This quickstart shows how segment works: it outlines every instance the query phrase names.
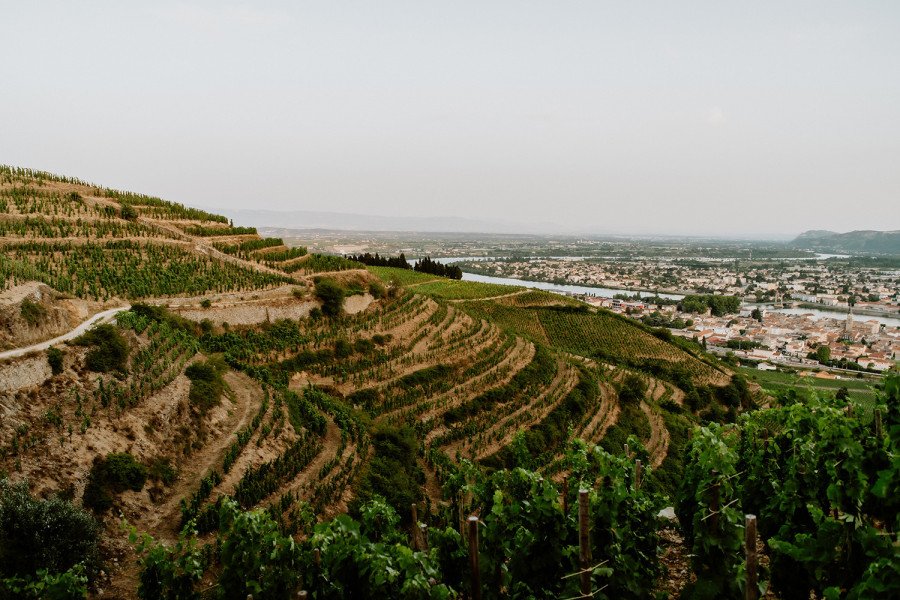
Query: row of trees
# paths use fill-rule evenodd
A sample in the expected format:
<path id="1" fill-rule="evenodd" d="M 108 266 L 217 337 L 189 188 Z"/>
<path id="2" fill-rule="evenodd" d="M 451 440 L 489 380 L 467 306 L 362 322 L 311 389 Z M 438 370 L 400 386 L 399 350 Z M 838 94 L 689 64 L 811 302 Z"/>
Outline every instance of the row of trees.
<path id="1" fill-rule="evenodd" d="M 741 299 L 736 296 L 730 296 L 707 294 L 709 295 L 688 295 L 683 298 L 679 305 L 680 312 L 695 313 L 704 313 L 708 310 L 715 316 L 721 316 L 734 313 L 739 312 L 741 304 Z"/>
<path id="2" fill-rule="evenodd" d="M 425 273 L 458 280 L 462 278 L 462 271 L 459 266 L 445 265 L 428 257 L 418 260 L 412 266 L 407 260 L 404 253 L 400 253 L 397 257 L 380 256 L 379 254 L 364 253 L 359 255 L 349 255 L 345 258 L 370 266 L 388 267 L 406 269 L 411 269 L 417 272 Z"/>
<path id="3" fill-rule="evenodd" d="M 380 256 L 377 252 L 373 255 L 369 252 L 358 255 L 347 255 L 348 259 L 354 261 L 370 266 L 388 267 L 406 269 L 412 269 L 412 266 L 407 260 L 404 253 L 400 253 L 397 257 Z"/>
<path id="4" fill-rule="evenodd" d="M 413 267 L 415 271 L 458 280 L 462 280 L 462 271 L 460 267 L 453 265 L 445 265 L 439 262 L 431 260 L 428 256 L 415 263 Z"/>

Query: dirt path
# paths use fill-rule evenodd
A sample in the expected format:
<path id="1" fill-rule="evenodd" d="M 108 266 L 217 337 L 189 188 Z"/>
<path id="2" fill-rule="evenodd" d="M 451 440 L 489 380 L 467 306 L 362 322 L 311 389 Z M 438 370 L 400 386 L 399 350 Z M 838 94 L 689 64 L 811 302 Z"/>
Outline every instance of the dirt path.
<path id="1" fill-rule="evenodd" d="M 650 455 L 650 461 L 653 468 L 659 467 L 662 463 L 667 455 L 669 443 L 669 433 L 666 427 L 662 416 L 651 408 L 646 402 L 641 402 L 641 409 L 647 416 L 651 426 L 651 436 L 646 445 L 646 447 Z"/>
<path id="2" fill-rule="evenodd" d="M 496 300 L 515 296 L 520 295 L 533 290 L 527 289 L 521 290 L 505 294 L 489 297 L 485 297 L 466 299 L 456 299 L 448 300 L 448 302 L 453 303 L 479 302 L 484 301 Z"/>
<path id="3" fill-rule="evenodd" d="M 405 285 L 406 286 L 402 286 L 407 289 L 412 288 L 426 284 L 440 282 L 445 279 L 439 278 L 435 278 L 425 281 L 423 281 Z"/>
<path id="4" fill-rule="evenodd" d="M 578 436 L 583 438 L 586 441 L 597 443 L 602 439 L 608 429 L 617 422 L 620 410 L 615 390 L 608 384 L 600 382 L 600 393 L 601 397 L 598 409 L 594 414 L 590 421 L 579 431 Z"/>
<path id="5" fill-rule="evenodd" d="M 130 309 L 130 304 L 125 306 L 109 309 L 98 313 L 82 323 L 69 332 L 46 341 L 31 345 L 26 347 L 9 350 L 0 353 L 0 360 L 20 357 L 30 353 L 43 351 L 53 346 L 75 338 L 86 332 L 91 327 L 96 324 L 110 321 L 120 312 Z"/>
<path id="6" fill-rule="evenodd" d="M 159 536 L 175 537 L 180 519 L 180 500 L 194 493 L 198 482 L 212 467 L 218 467 L 223 454 L 234 440 L 234 435 L 252 420 L 252 415 L 258 410 L 262 397 L 262 392 L 257 383 L 242 373 L 230 372 L 225 375 L 225 381 L 233 392 L 235 403 L 233 413 L 223 432 L 217 439 L 213 440 L 178 466 L 180 470 L 178 480 L 169 490 L 168 499 L 153 512 L 137 523 L 138 530 L 153 531 Z"/>

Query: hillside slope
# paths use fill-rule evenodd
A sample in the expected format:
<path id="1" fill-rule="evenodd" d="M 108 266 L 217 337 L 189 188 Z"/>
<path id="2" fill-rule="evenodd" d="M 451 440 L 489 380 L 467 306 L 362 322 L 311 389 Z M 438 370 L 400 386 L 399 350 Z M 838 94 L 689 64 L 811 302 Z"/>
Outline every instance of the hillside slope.
<path id="1" fill-rule="evenodd" d="M 133 306 L 109 324 L 48 352 L 0 362 L 0 474 L 28 482 L 37 495 L 60 494 L 92 509 L 103 524 L 109 579 L 97 582 L 117 597 L 134 597 L 136 565 L 124 542 L 117 513 L 121 511 L 137 528 L 169 541 L 190 521 L 202 534 L 216 531 L 223 498 L 233 498 L 242 509 L 267 508 L 284 533 L 308 535 L 312 522 L 357 509 L 361 502 L 381 496 L 407 521 L 414 502 L 424 519 L 436 518 L 445 501 L 443 488 L 467 459 L 488 473 L 495 468 L 526 466 L 558 480 L 569 473 L 563 456 L 576 436 L 621 455 L 626 441 L 657 469 L 647 484 L 665 491 L 678 479 L 688 425 L 698 418 L 732 417 L 746 398 L 725 369 L 696 350 L 680 346 L 632 322 L 552 294 L 451 280 L 405 271 L 364 268 L 341 257 L 312 255 L 207 213 L 150 197 L 115 191 L 48 174 L 3 167 L 0 171 L 0 268 L 5 288 L 7 344 L 19 346 L 57 334 L 72 323 L 50 315 L 61 309 L 49 305 L 26 336 L 22 303 L 38 291 L 43 303 L 79 302 L 85 314 L 128 302 Z M 105 481 L 132 462 L 148 479 L 125 489 Z"/>
<path id="2" fill-rule="evenodd" d="M 866 253 L 890 255 L 900 255 L 900 231 L 854 231 L 843 233 L 819 230 L 815 230 L 802 233 L 790 243 L 792 247 L 823 252 L 842 253 Z"/>

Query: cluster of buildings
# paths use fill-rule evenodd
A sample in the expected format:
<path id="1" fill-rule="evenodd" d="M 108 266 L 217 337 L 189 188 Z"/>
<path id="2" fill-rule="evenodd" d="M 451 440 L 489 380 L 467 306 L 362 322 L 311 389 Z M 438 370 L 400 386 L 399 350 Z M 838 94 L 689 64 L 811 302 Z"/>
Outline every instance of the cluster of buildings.
<path id="1" fill-rule="evenodd" d="M 827 347 L 830 361 L 852 361 L 863 368 L 882 372 L 900 366 L 900 325 L 887 325 L 870 317 L 834 312 L 834 318 L 798 311 L 787 313 L 757 305 L 747 305 L 736 315 L 714 316 L 708 313 L 700 315 L 679 312 L 676 305 L 660 306 L 640 301 L 591 296 L 580 298 L 594 306 L 606 308 L 639 319 L 652 315 L 652 322 L 670 323 L 674 334 L 704 342 L 709 351 L 722 355 L 733 353 L 737 357 L 761 363 L 761 368 L 770 363 L 798 366 L 821 367 L 819 360 L 813 357 L 821 347 Z"/>
<path id="2" fill-rule="evenodd" d="M 900 327 L 885 325 L 876 320 L 856 317 L 850 312 L 843 318 L 838 314 L 833 318 L 815 318 L 809 314 L 787 314 L 760 308 L 762 321 L 751 316 L 752 308 L 745 308 L 740 315 L 719 317 L 709 315 L 695 316 L 693 326 L 674 333 L 705 341 L 708 349 L 721 353 L 734 352 L 736 356 L 755 361 L 799 365 L 821 366 L 815 356 L 819 348 L 826 347 L 831 361 L 847 360 L 861 367 L 883 372 L 896 367 L 900 354 Z"/>

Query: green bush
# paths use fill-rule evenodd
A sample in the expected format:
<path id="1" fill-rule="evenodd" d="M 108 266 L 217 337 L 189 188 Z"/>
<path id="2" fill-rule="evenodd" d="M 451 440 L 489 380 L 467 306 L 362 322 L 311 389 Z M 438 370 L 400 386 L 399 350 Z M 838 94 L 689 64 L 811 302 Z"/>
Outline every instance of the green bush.
<path id="1" fill-rule="evenodd" d="M 99 513 L 105 512 L 112 506 L 113 495 L 128 490 L 139 491 L 143 488 L 148 475 L 147 468 L 141 464 L 129 453 L 110 453 L 104 459 L 96 458 L 92 467 L 84 493 L 83 500 L 84 505 Z"/>
<path id="2" fill-rule="evenodd" d="M 345 290 L 335 280 L 324 278 L 318 280 L 315 285 L 315 292 L 316 296 L 322 303 L 321 311 L 325 315 L 331 317 L 337 317 L 342 313 L 345 294 Z"/>
<path id="3" fill-rule="evenodd" d="M 353 347 L 356 352 L 362 354 L 368 354 L 375 350 L 375 345 L 373 341 L 368 339 L 360 338 L 355 341 Z"/>
<path id="4" fill-rule="evenodd" d="M 82 563 L 87 573 L 92 575 L 99 567 L 98 543 L 100 528 L 95 519 L 87 512 L 55 495 L 45 500 L 31 497 L 26 483 L 12 484 L 8 479 L 0 479 L 0 578 L 11 577 L 22 577 L 29 578 L 39 570 L 45 569 L 52 573 L 62 573 Z"/>
<path id="5" fill-rule="evenodd" d="M 133 220 L 137 219 L 139 213 L 132 204 L 122 203 L 120 211 L 120 218 L 127 220 Z"/>
<path id="6" fill-rule="evenodd" d="M 629 373 L 624 380 L 619 391 L 619 399 L 622 404 L 639 404 L 644 398 L 647 389 L 647 385 L 643 378 L 633 373 Z"/>
<path id="7" fill-rule="evenodd" d="M 40 324 L 45 319 L 47 312 L 46 308 L 38 302 L 34 302 L 28 299 L 22 301 L 20 308 L 20 313 L 22 317 L 30 327 L 34 327 Z"/>
<path id="8" fill-rule="evenodd" d="M 369 284 L 369 293 L 372 295 L 374 299 L 380 299 L 384 298 L 387 294 L 387 290 L 384 285 L 376 281 L 374 281 Z"/>
<path id="9" fill-rule="evenodd" d="M 346 358 L 350 356 L 353 352 L 353 346 L 345 339 L 338 339 L 335 343 L 334 350 L 334 354 L 335 358 Z"/>
<path id="10" fill-rule="evenodd" d="M 624 444 L 628 442 L 628 437 L 633 435 L 643 441 L 649 440 L 652 430 L 648 417 L 637 405 L 627 404 L 622 406 L 617 422 L 607 432 L 601 441 L 600 446 L 606 451 L 615 455 L 622 453 Z"/>
<path id="11" fill-rule="evenodd" d="M 93 372 L 125 371 L 129 350 L 126 341 L 115 327 L 109 324 L 101 324 L 75 339 L 73 344 L 91 347 L 86 356 L 86 366 Z"/>
<path id="12" fill-rule="evenodd" d="M 52 347 L 48 349 L 47 354 L 48 363 L 51 369 L 53 375 L 59 375 L 64 370 L 64 353 L 56 347 Z"/>
<path id="13" fill-rule="evenodd" d="M 215 359 L 205 361 L 192 364 L 185 370 L 185 374 L 191 381 L 191 386 L 189 394 L 189 401 L 203 412 L 219 404 L 225 385 L 222 375 L 227 367 L 222 360 Z"/>

